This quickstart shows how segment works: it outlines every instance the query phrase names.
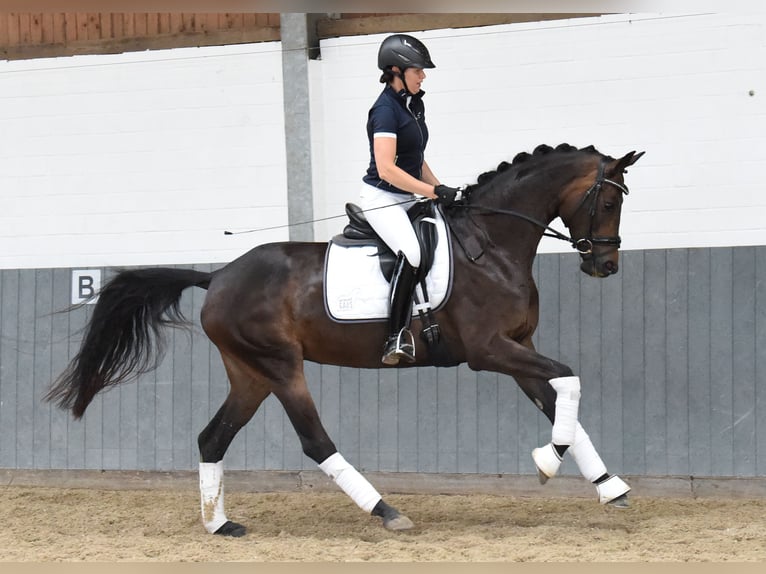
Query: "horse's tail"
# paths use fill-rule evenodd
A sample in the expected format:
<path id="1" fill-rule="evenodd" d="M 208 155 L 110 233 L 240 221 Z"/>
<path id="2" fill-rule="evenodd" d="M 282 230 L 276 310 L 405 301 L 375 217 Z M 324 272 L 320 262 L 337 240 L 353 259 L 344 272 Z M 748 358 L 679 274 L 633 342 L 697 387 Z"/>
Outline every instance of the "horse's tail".
<path id="1" fill-rule="evenodd" d="M 85 328 L 81 347 L 64 372 L 58 377 L 45 397 L 46 401 L 55 402 L 60 408 L 71 409 L 75 418 L 80 418 L 96 394 L 104 389 L 130 380 L 157 367 L 164 353 L 165 342 L 161 328 L 168 326 L 179 327 L 189 325 L 179 308 L 181 294 L 188 287 L 195 286 L 207 289 L 213 274 L 194 270 L 167 268 L 147 268 L 121 272 L 108 282 L 99 293 L 92 317 Z"/>

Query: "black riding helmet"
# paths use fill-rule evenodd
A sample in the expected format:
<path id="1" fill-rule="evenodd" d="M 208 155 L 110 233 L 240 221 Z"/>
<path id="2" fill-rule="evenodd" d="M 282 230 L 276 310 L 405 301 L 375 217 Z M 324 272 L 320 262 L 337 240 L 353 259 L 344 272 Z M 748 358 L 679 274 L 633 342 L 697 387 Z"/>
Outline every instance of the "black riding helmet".
<path id="1" fill-rule="evenodd" d="M 399 67 L 402 72 L 408 68 L 413 67 L 426 69 L 435 68 L 435 64 L 431 60 L 428 50 L 422 42 L 412 36 L 404 34 L 395 34 L 386 38 L 382 43 L 379 49 L 378 58 L 378 66 L 380 70 L 390 69 L 393 65 Z"/>

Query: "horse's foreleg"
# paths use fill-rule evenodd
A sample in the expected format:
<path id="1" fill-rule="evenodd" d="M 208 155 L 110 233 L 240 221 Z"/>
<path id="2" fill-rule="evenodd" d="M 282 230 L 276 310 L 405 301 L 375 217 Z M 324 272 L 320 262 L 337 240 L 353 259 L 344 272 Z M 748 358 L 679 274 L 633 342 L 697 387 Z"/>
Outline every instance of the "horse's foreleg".
<path id="1" fill-rule="evenodd" d="M 599 499 L 602 504 L 610 503 L 617 507 L 627 507 L 627 497 L 630 487 L 616 475 L 610 475 L 604 463 L 586 432 L 579 421 L 575 419 L 572 426 L 572 440 L 565 448 L 561 448 L 563 441 L 560 427 L 557 434 L 556 423 L 562 411 L 560 407 L 561 392 L 555 393 L 555 403 L 549 392 L 545 392 L 545 380 L 517 377 L 516 379 L 522 389 L 553 423 L 552 441 L 543 447 L 534 449 L 532 455 L 542 484 L 556 475 L 561 464 L 564 452 L 570 452 L 582 476 L 595 485 Z M 563 412 L 571 416 L 565 409 Z"/>
<path id="2" fill-rule="evenodd" d="M 551 393 L 546 391 L 546 380 L 517 376 L 516 380 L 525 393 L 543 412 L 553 422 L 552 441 L 546 445 L 533 450 L 532 456 L 538 471 L 540 482 L 544 484 L 550 478 L 556 475 L 560 467 L 564 453 L 569 452 L 575 461 L 582 476 L 595 485 L 599 499 L 602 504 L 609 503 L 617 507 L 627 507 L 627 494 L 630 490 L 629 486 L 617 476 L 608 474 L 606 466 L 595 448 L 589 436 L 577 419 L 566 421 L 566 430 L 571 425 L 572 440 L 567 444 L 563 443 L 566 437 L 562 437 L 561 427 L 557 428 L 557 422 L 562 413 L 567 417 L 572 417 L 572 412 L 566 410 L 566 402 L 564 409 L 560 408 L 562 391 L 556 391 L 554 400 Z M 568 387 L 564 386 L 564 394 Z M 579 396 L 579 383 L 577 389 Z M 555 388 L 552 382 L 551 387 Z"/>
<path id="3" fill-rule="evenodd" d="M 247 376 L 224 356 L 224 362 L 232 387 L 227 398 L 217 413 L 198 437 L 198 442 L 200 453 L 199 474 L 202 520 L 207 531 L 213 534 L 238 537 L 243 536 L 247 529 L 242 525 L 231 521 L 226 517 L 224 505 L 223 458 L 227 449 L 238 432 L 251 418 L 264 399 L 271 393 L 268 386 Z"/>
<path id="4" fill-rule="evenodd" d="M 530 339 L 520 343 L 498 335 L 493 340 L 485 359 L 493 362 L 489 369 L 512 375 L 526 395 L 534 402 L 552 423 L 552 441 L 545 446 L 534 449 L 532 454 L 541 483 L 556 475 L 560 467 L 564 453 L 568 450 L 573 457 L 582 475 L 596 486 L 600 502 L 622 507 L 627 506 L 627 493 L 631 488 L 616 475 L 609 475 L 603 462 L 578 420 L 580 393 L 580 381 L 567 366 L 537 353 Z"/>
<path id="5" fill-rule="evenodd" d="M 304 454 L 316 462 L 321 470 L 330 478 L 363 510 L 381 518 L 385 527 L 391 530 L 405 530 L 413 527 L 413 523 L 396 509 L 386 503 L 378 492 L 366 478 L 360 473 L 340 454 L 321 423 L 317 410 L 307 387 L 302 373 L 295 376 L 287 383 L 274 390 L 275 394 L 281 402 L 299 437 Z"/>
<path id="6" fill-rule="evenodd" d="M 533 451 L 533 457 L 538 467 L 540 480 L 543 483 L 556 474 L 561 463 L 561 458 L 566 450 L 574 443 L 580 400 L 580 378 L 574 375 L 568 366 L 537 353 L 530 339 L 520 343 L 501 333 L 497 333 L 488 343 L 483 355 L 469 361 L 469 366 L 482 370 L 492 370 L 512 375 L 525 393 L 543 412 L 552 423 L 552 442 L 547 446 Z"/>
<path id="7" fill-rule="evenodd" d="M 606 466 L 596 450 L 588 435 L 578 421 L 576 430 L 575 443 L 568 449 L 584 478 L 595 484 L 599 498 L 599 502 L 603 504 L 610 504 L 619 508 L 628 508 L 627 494 L 631 489 L 618 475 L 608 475 Z"/>

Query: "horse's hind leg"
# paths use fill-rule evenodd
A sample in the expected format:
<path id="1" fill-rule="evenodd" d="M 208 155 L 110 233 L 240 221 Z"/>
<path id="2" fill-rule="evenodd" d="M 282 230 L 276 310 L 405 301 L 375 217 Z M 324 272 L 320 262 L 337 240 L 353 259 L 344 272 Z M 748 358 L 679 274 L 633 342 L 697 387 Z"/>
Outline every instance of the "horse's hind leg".
<path id="1" fill-rule="evenodd" d="M 231 386 L 230 392 L 220 409 L 198 437 L 200 456 L 199 472 L 202 518 L 204 526 L 208 532 L 220 535 L 240 537 L 246 533 L 245 527 L 227 519 L 224 507 L 223 458 L 226 451 L 239 430 L 250 420 L 262 402 L 271 393 L 268 384 L 253 377 L 232 360 L 222 355 L 224 363 Z"/>
<path id="2" fill-rule="evenodd" d="M 304 454 L 316 462 L 322 471 L 330 477 L 359 507 L 375 516 L 382 518 L 384 527 L 391 530 L 405 530 L 413 527 L 413 523 L 396 509 L 384 502 L 381 496 L 371 484 L 340 454 L 323 427 L 314 403 L 306 384 L 300 360 L 301 367 L 293 368 L 293 374 L 285 381 L 273 386 L 273 391 L 282 404 L 299 437 Z"/>

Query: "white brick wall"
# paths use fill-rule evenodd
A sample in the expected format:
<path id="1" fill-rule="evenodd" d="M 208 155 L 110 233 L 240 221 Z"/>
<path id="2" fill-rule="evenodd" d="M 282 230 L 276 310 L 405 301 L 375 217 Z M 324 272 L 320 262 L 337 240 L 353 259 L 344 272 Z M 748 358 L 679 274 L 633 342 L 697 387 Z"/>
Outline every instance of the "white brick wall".
<path id="1" fill-rule="evenodd" d="M 224 237 L 223 231 L 271 226 L 287 222 L 285 155 L 280 43 L 185 49 L 106 56 L 86 56 L 0 63 L 0 268 L 19 268 L 215 262 L 231 260 L 257 243 L 287 239 L 287 230 Z"/>
<path id="2" fill-rule="evenodd" d="M 766 197 L 763 172 L 766 158 L 766 14 L 754 14 L 626 15 L 457 30 L 439 30 L 414 34 L 426 42 L 438 67 L 429 72 L 424 85 L 431 141 L 427 157 L 432 168 L 445 183 L 456 185 L 475 182 L 476 175 L 541 143 L 554 145 L 565 141 L 578 146 L 592 145 L 615 157 L 635 149 L 648 152 L 626 177 L 633 192 L 625 202 L 622 227 L 623 249 L 633 249 L 766 244 Z M 364 127 L 368 108 L 381 89 L 376 68 L 377 47 L 385 34 L 327 40 L 322 43 L 323 99 L 314 102 L 324 115 L 322 199 L 325 216 L 342 212 L 344 202 L 357 198 L 360 179 L 369 161 Z M 316 225 L 317 239 L 329 237 L 343 226 L 333 221 Z M 545 239 L 540 251 L 568 251 L 567 244 Z"/>
<path id="3" fill-rule="evenodd" d="M 287 209 L 280 43 L 261 44 L 0 63 L 0 268 L 107 266 L 229 261 L 256 244 L 288 238 L 287 229 L 224 237 L 224 229 L 245 230 L 287 223 Z M 634 149 L 648 152 L 627 176 L 632 193 L 625 203 L 622 230 L 624 249 L 766 244 L 766 206 L 762 170 L 766 156 L 766 14 L 630 15 L 417 33 L 428 45 L 437 64 L 424 83 L 430 132 L 429 163 L 446 184 L 473 183 L 478 174 L 540 143 L 590 145 L 616 157 Z M 383 34 L 322 41 L 322 60 L 310 61 L 315 217 L 342 215 L 345 202 L 355 200 L 368 159 L 365 125 L 368 109 L 380 90 L 375 62 Z M 339 218 L 315 224 L 316 240 L 324 240 L 341 230 L 345 220 Z M 545 239 L 540 251 L 569 251 L 567 244 Z"/>

